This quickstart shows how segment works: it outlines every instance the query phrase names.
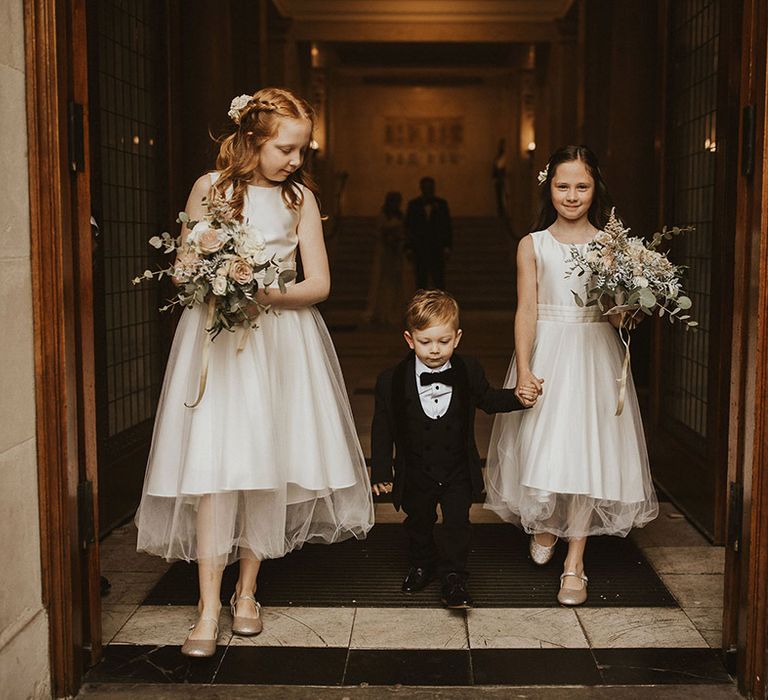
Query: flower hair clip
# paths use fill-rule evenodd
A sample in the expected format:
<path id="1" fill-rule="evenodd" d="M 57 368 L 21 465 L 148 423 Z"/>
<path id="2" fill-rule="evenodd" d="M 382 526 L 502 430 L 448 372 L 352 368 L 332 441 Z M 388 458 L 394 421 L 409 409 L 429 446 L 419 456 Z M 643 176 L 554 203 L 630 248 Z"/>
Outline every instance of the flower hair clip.
<path id="1" fill-rule="evenodd" d="M 253 99 L 251 95 L 245 94 L 233 98 L 231 102 L 229 112 L 228 110 L 228 115 L 236 125 L 240 123 L 243 110 L 248 106 Z"/>
<path id="2" fill-rule="evenodd" d="M 543 185 L 546 181 L 548 177 L 549 164 L 548 162 L 543 170 L 538 172 L 537 179 L 539 185 Z"/>

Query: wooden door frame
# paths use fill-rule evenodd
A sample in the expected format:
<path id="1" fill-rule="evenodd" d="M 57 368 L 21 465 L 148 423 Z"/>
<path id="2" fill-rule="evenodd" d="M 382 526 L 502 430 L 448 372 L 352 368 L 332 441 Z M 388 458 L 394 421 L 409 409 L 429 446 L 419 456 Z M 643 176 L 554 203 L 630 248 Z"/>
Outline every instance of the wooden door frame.
<path id="1" fill-rule="evenodd" d="M 82 522 L 79 503 L 96 508 L 96 496 L 78 492 L 81 484 L 95 474 L 95 445 L 92 298 L 87 133 L 87 68 L 84 62 L 84 0 L 27 0 L 24 4 L 26 89 L 32 288 L 36 385 L 35 389 L 42 598 L 48 614 L 52 695 L 56 697 L 76 695 L 85 666 L 99 652 L 100 636 L 98 581 L 98 547 L 86 542 L 90 523 Z M 72 170 L 68 108 L 70 101 L 84 105 L 82 169 Z M 89 606 L 96 605 L 96 614 L 87 615 Z"/>
<path id="2" fill-rule="evenodd" d="M 740 107 L 754 106 L 754 139 L 745 131 L 743 119 L 740 128 L 740 143 L 744 146 L 753 143 L 754 172 L 745 172 L 744 147 L 737 181 L 735 281 L 733 293 L 734 312 L 729 444 L 729 475 L 731 482 L 744 489 L 742 498 L 732 504 L 731 518 L 735 532 L 733 546 L 726 549 L 725 587 L 726 599 L 724 627 L 725 642 L 737 650 L 739 689 L 749 697 L 762 698 L 768 688 L 765 678 L 768 667 L 766 656 L 768 613 L 768 86 L 768 0 L 744 0 Z"/>

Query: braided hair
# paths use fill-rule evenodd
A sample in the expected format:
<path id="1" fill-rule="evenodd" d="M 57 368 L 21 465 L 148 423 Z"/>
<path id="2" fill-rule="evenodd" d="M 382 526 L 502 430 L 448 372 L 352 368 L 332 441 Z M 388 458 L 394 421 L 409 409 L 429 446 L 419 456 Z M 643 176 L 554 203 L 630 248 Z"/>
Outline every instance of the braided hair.
<path id="1" fill-rule="evenodd" d="M 314 128 L 314 112 L 310 105 L 287 89 L 279 88 L 264 88 L 250 96 L 243 96 L 234 100 L 229 114 L 236 126 L 235 130 L 221 139 L 216 165 L 219 177 L 212 187 L 211 197 L 228 199 L 232 216 L 241 219 L 248 184 L 253 175 L 254 155 L 265 142 L 276 135 L 280 118 L 307 119 Z M 306 171 L 302 162 L 301 166 L 280 184 L 282 198 L 288 208 L 297 210 L 303 202 L 301 184 L 317 195 L 316 183 Z M 242 98 L 241 106 L 235 104 Z M 231 194 L 226 196 L 231 186 Z"/>

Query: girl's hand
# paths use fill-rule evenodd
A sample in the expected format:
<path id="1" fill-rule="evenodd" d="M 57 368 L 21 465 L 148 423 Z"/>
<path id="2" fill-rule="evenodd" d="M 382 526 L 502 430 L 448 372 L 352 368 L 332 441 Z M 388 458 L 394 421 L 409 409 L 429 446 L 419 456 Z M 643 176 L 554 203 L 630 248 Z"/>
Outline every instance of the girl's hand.
<path id="1" fill-rule="evenodd" d="M 633 312 L 625 311 L 615 314 L 611 314 L 607 317 L 611 324 L 617 329 L 619 328 L 622 323 L 627 330 L 634 330 L 644 318 L 646 314 L 640 309 L 638 309 Z"/>
<path id="2" fill-rule="evenodd" d="M 384 482 L 382 483 L 378 483 L 372 484 L 372 492 L 377 496 L 386 494 L 392 492 L 393 484 L 390 482 Z"/>
<path id="3" fill-rule="evenodd" d="M 543 386 L 544 380 L 535 376 L 529 369 L 520 373 L 515 391 L 516 397 L 527 406 L 528 396 L 532 393 L 534 396 L 533 400 L 534 404 L 538 396 L 543 395 Z"/>
<path id="4" fill-rule="evenodd" d="M 534 385 L 530 384 L 531 385 L 519 386 L 515 388 L 515 393 L 523 406 L 528 407 L 534 406 L 540 394 Z"/>

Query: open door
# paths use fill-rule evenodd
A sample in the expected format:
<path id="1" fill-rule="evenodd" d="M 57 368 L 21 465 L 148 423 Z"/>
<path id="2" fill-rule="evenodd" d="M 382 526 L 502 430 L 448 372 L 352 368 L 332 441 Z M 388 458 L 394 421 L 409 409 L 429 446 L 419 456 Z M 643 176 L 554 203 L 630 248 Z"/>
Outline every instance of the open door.
<path id="1" fill-rule="evenodd" d="M 94 375 L 92 248 L 90 217 L 89 138 L 86 21 L 84 0 L 36 0 L 24 3 L 32 285 L 35 333 L 36 415 L 43 603 L 49 616 L 52 692 L 56 697 L 76 695 L 85 667 L 99 658 L 101 643 L 98 545 L 96 537 L 97 507 L 97 476 Z"/>
<path id="2" fill-rule="evenodd" d="M 732 291 L 733 309 L 729 447 L 729 522 L 725 567 L 724 644 L 738 677 L 740 690 L 749 697 L 766 697 L 768 665 L 768 418 L 768 30 L 768 0 L 744 0 L 741 27 L 741 62 L 738 74 L 740 90 L 736 105 L 739 111 L 739 167 L 735 179 L 736 184 L 734 285 Z"/>
<path id="3" fill-rule="evenodd" d="M 740 61 L 740 2 L 707 1 L 691 3 L 661 2 L 658 26 L 662 43 L 662 93 L 666 99 L 661 120 L 660 195 L 662 224 L 693 225 L 696 233 L 674 239 L 673 261 L 690 267 L 686 286 L 694 302 L 693 313 L 700 326 L 696 332 L 687 332 L 681 324 L 658 324 L 653 354 L 652 423 L 650 446 L 655 480 L 687 516 L 716 543 L 723 543 L 726 533 L 728 398 L 730 379 L 730 336 L 732 305 L 735 183 L 738 149 L 737 78 Z"/>
<path id="4" fill-rule="evenodd" d="M 168 229 L 167 212 L 168 173 L 167 64 L 166 2 L 114 2 L 110 0 L 87 0 L 88 58 L 90 85 L 90 175 L 92 211 L 96 244 L 93 249 L 95 354 L 99 480 L 99 536 L 103 536 L 131 517 L 139 501 L 169 341 L 169 316 L 157 311 L 163 303 L 161 287 L 155 284 L 133 286 L 131 279 L 158 262 L 159 254 L 147 244 L 150 237 Z"/>

